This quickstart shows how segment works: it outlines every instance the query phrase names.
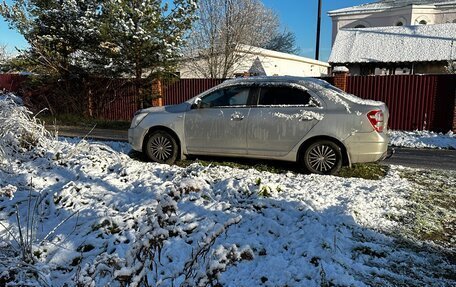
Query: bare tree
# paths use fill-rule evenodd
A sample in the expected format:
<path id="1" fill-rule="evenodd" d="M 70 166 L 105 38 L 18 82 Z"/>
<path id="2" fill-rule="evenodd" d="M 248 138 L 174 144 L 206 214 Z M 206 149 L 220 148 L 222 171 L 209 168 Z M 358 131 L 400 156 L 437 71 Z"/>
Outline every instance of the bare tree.
<path id="1" fill-rule="evenodd" d="M 269 40 L 263 48 L 280 52 L 295 54 L 299 52 L 301 50 L 297 47 L 296 42 L 296 37 L 294 33 L 285 29 L 283 32 L 279 32 Z"/>
<path id="2" fill-rule="evenodd" d="M 271 34 L 278 30 L 279 24 L 278 18 L 274 12 L 266 7 L 258 0 L 200 0 L 197 13 L 199 18 L 194 25 L 189 37 L 188 44 L 185 51 L 187 58 L 183 64 L 186 68 L 201 77 L 212 78 L 227 78 L 232 72 L 242 61 L 248 52 L 256 47 L 264 47 L 270 40 Z"/>

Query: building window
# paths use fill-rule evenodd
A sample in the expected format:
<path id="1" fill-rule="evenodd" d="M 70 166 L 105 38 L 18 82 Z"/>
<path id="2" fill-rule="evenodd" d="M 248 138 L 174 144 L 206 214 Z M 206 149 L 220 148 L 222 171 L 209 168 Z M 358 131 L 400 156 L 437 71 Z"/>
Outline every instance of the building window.
<path id="1" fill-rule="evenodd" d="M 454 22 L 452 23 L 456 23 L 456 19 L 452 21 Z"/>
<path id="2" fill-rule="evenodd" d="M 396 26 L 403 26 L 404 25 L 402 21 L 400 21 L 396 23 Z"/>
<path id="3" fill-rule="evenodd" d="M 427 16 L 423 15 L 421 16 L 420 16 L 416 18 L 415 17 L 414 25 L 425 25 L 432 24 L 431 18 L 430 20 Z"/>
<path id="4" fill-rule="evenodd" d="M 355 26 L 355 28 L 366 28 L 366 26 L 364 25 L 359 25 Z"/>

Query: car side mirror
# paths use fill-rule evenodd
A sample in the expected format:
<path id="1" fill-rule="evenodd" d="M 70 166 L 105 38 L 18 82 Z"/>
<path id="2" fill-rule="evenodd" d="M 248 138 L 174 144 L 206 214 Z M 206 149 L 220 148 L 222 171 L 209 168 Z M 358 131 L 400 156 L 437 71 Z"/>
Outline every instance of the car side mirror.
<path id="1" fill-rule="evenodd" d="M 191 106 L 191 109 L 199 109 L 201 106 L 202 101 L 201 98 L 196 98 L 194 102 Z"/>

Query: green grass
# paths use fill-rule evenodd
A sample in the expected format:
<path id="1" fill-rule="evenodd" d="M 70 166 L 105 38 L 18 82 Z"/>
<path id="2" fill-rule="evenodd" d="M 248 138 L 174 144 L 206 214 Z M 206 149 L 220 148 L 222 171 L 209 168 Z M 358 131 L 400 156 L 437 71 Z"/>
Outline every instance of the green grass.
<path id="1" fill-rule="evenodd" d="M 412 185 L 412 189 L 409 200 L 410 204 L 406 207 L 408 212 L 405 217 L 400 219 L 403 228 L 402 232 L 414 238 L 431 241 L 439 245 L 452 247 L 456 247 L 456 172 L 452 171 L 424 170 L 410 170 L 402 171 L 401 177 L 405 178 L 410 181 Z"/>
<path id="2" fill-rule="evenodd" d="M 366 163 L 364 164 L 353 164 L 351 168 L 349 167 L 343 167 L 339 172 L 337 176 L 347 178 L 360 178 L 372 180 L 379 180 L 385 177 L 389 170 L 388 166 L 375 163 Z"/>
<path id="3" fill-rule="evenodd" d="M 196 160 L 182 160 L 175 163 L 181 167 L 186 167 L 193 163 L 197 162 L 204 166 L 225 166 L 242 169 L 255 169 L 259 171 L 263 171 L 280 174 L 289 172 L 300 173 L 308 173 L 301 167 L 295 163 L 275 161 L 231 158 L 220 158 L 202 157 Z M 374 180 L 382 179 L 388 172 L 389 168 L 386 166 L 374 163 L 369 163 L 367 164 L 355 164 L 351 167 L 343 167 L 337 176 L 348 178 L 360 178 Z"/>
<path id="4" fill-rule="evenodd" d="M 72 126 L 87 127 L 91 128 L 96 125 L 96 128 L 107 129 L 113 129 L 124 130 L 128 129 L 130 125 L 130 121 L 112 121 L 101 119 L 97 119 L 89 118 L 71 114 L 61 114 L 53 116 L 46 114 L 40 114 L 37 118 L 44 122 L 47 125 L 54 125 L 52 124 L 61 125 Z"/>

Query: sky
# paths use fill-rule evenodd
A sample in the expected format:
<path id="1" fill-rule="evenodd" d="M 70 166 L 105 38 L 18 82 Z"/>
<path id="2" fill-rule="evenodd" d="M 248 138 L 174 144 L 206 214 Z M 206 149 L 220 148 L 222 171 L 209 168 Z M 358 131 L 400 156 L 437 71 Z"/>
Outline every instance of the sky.
<path id="1" fill-rule="evenodd" d="M 296 35 L 297 45 L 300 49 L 299 54 L 306 57 L 315 58 L 317 12 L 318 0 L 262 0 L 265 6 L 276 12 L 280 18 L 281 24 Z M 332 29 L 331 20 L 327 13 L 329 11 L 341 8 L 357 5 L 364 3 L 374 2 L 374 0 L 322 0 L 322 20 L 320 52 L 320 59 L 324 61 L 328 60 L 330 54 Z M 27 43 L 23 37 L 15 31 L 8 28 L 8 25 L 0 15 L 0 45 L 7 45 L 7 50 L 14 55 L 16 48 L 23 48 L 27 46 Z M 9 5 L 13 0 L 6 0 Z"/>

